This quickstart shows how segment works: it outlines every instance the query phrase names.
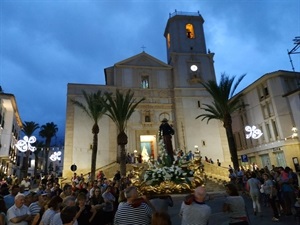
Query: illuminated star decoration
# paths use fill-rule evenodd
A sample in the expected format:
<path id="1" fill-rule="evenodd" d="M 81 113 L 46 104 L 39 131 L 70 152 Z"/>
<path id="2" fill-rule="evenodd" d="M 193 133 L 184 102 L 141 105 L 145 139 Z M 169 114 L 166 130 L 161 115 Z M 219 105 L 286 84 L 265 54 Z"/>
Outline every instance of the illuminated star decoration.
<path id="1" fill-rule="evenodd" d="M 261 137 L 263 134 L 260 129 L 257 129 L 256 126 L 246 126 L 245 129 L 246 132 L 250 132 L 247 134 L 246 135 L 246 139 L 248 139 L 252 137 L 253 139 L 257 139 Z"/>
<path id="2" fill-rule="evenodd" d="M 57 151 L 59 152 L 54 152 L 49 158 L 51 159 L 49 160 L 56 161 L 57 161 L 61 160 L 61 156 L 60 158 L 61 154 L 61 151 Z"/>
<path id="3" fill-rule="evenodd" d="M 28 136 L 24 136 L 23 139 L 24 140 L 19 140 L 15 145 L 19 151 L 23 152 L 27 152 L 25 151 L 29 150 L 33 152 L 36 150 L 36 147 L 30 145 L 36 142 L 36 138 L 35 136 L 31 136 L 29 139 Z"/>

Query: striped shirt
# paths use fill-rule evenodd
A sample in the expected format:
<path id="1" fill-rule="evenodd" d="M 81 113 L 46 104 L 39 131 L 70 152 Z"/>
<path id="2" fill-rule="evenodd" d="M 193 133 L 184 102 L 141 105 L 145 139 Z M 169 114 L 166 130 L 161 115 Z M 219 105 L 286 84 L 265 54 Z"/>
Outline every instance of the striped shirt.
<path id="1" fill-rule="evenodd" d="M 42 223 L 44 225 L 50 225 L 51 222 L 54 216 L 57 212 L 50 208 L 51 209 L 47 209 L 43 215 L 40 223 Z"/>
<path id="2" fill-rule="evenodd" d="M 31 214 L 31 215 L 35 215 L 39 213 L 41 209 L 41 207 L 38 203 L 38 201 L 34 202 L 29 205 L 29 210 Z"/>
<path id="3" fill-rule="evenodd" d="M 150 225 L 151 222 L 152 210 L 146 203 L 141 203 L 141 205 L 140 206 L 135 208 L 126 202 L 119 207 L 115 215 L 114 222 L 115 225 Z"/>

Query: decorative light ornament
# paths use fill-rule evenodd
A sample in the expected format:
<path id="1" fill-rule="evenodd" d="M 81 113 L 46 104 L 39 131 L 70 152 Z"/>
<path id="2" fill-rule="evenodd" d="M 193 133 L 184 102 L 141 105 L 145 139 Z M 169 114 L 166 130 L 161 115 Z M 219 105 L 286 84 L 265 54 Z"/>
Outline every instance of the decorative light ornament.
<path id="1" fill-rule="evenodd" d="M 19 151 L 23 152 L 27 152 L 25 151 L 29 150 L 33 152 L 36 150 L 36 147 L 30 145 L 36 142 L 36 137 L 34 136 L 32 136 L 28 138 L 28 136 L 24 136 L 23 139 L 24 140 L 19 140 L 15 145 Z"/>
<path id="2" fill-rule="evenodd" d="M 250 132 L 247 134 L 246 135 L 246 139 L 250 139 L 251 138 L 256 139 L 260 138 L 263 134 L 260 129 L 256 128 L 256 126 L 246 126 L 245 129 L 246 132 Z"/>
<path id="3" fill-rule="evenodd" d="M 61 154 L 61 151 L 57 151 L 59 152 L 55 152 L 49 157 L 51 161 L 57 161 L 61 160 L 61 156 L 60 158 Z"/>

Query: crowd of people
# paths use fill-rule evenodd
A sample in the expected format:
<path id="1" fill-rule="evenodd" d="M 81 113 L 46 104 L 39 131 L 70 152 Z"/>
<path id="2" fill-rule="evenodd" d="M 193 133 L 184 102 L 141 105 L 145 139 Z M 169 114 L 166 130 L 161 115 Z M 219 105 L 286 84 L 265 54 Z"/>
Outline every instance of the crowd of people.
<path id="1" fill-rule="evenodd" d="M 29 187 L 25 189 L 24 182 L 9 184 L 3 182 L 1 186 L 1 193 L 0 204 L 0 225 L 67 225 L 71 224 L 78 225 L 102 225 L 119 224 L 168 225 L 172 224 L 168 209 L 173 206 L 173 198 L 169 195 L 140 195 L 137 187 L 133 186 L 130 182 L 130 177 L 121 177 L 119 170 L 111 180 L 107 179 L 102 171 L 99 171 L 94 181 L 85 181 L 83 175 L 74 174 L 69 183 L 64 184 L 63 188 L 61 189 L 57 179 L 51 176 L 46 179 L 41 179 L 38 188 L 34 191 Z M 193 194 L 188 195 L 183 199 L 179 214 L 182 221 L 182 225 L 193 224 L 207 224 L 211 216 L 211 208 L 205 203 L 206 195 L 205 187 L 197 187 Z"/>
<path id="2" fill-rule="evenodd" d="M 171 225 L 171 219 L 168 212 L 168 208 L 173 206 L 173 201 L 171 195 L 140 195 L 137 187 L 133 186 L 130 181 L 130 175 L 123 178 L 118 170 L 112 179 L 107 179 L 102 171 L 98 171 L 95 181 L 91 181 L 89 174 L 85 180 L 83 175 L 74 173 L 69 183 L 64 184 L 62 189 L 56 177 L 48 176 L 36 181 L 39 185 L 34 192 L 31 186 L 33 182 L 26 178 L 21 181 L 13 179 L 2 181 L 0 192 L 0 225 L 62 225 L 66 224 L 83 225 L 141 224 L 150 225 Z M 256 167 L 252 170 L 246 170 L 242 168 L 235 170 L 230 166 L 229 171 L 230 182 L 224 186 L 228 195 L 225 199 L 223 206 L 223 212 L 228 214 L 229 224 L 240 225 L 248 225 L 248 219 L 244 199 L 245 195 L 251 197 L 253 204 L 253 214 L 259 216 L 263 215 L 265 207 L 270 207 L 273 211 L 273 221 L 278 221 L 281 215 L 289 216 L 295 213 L 296 198 L 300 196 L 297 175 L 290 168 L 274 167 L 270 171 L 266 166 L 263 170 Z M 182 225 L 193 224 L 206 225 L 211 217 L 212 213 L 211 207 L 204 202 L 207 198 L 205 187 L 197 187 L 192 194 L 187 195 L 182 202 L 179 213 Z M 239 193 L 245 194 L 244 198 Z"/>
<path id="3" fill-rule="evenodd" d="M 246 171 L 243 167 L 235 170 L 229 165 L 229 173 L 230 183 L 234 185 L 242 193 L 247 195 L 251 198 L 253 205 L 253 214 L 259 216 L 263 215 L 264 207 L 271 207 L 273 214 L 272 221 L 279 221 L 281 215 L 289 216 L 293 214 L 299 214 L 300 208 L 299 202 L 296 200 L 300 198 L 300 192 L 297 174 L 289 167 L 276 167 L 274 165 L 270 171 L 267 166 L 260 170 L 256 165 L 252 165 L 252 170 L 248 169 Z"/>
<path id="4" fill-rule="evenodd" d="M 168 207 L 174 205 L 171 196 L 140 196 L 136 187 L 131 186 L 130 177 L 121 177 L 120 171 L 117 171 L 112 179 L 107 179 L 102 171 L 99 171 L 94 181 L 89 181 L 90 175 L 85 179 L 82 174 L 78 175 L 75 172 L 70 181 L 61 188 L 57 178 L 50 176 L 40 178 L 37 189 L 32 189 L 31 184 L 34 183 L 27 178 L 21 181 L 16 180 L 5 180 L 1 183 L 0 198 L 0 225 L 62 225 L 67 224 L 84 225 L 132 224 L 126 220 L 133 220 L 135 225 L 137 221 L 143 221 L 139 224 L 160 224 L 163 219 L 170 219 L 167 213 Z"/>

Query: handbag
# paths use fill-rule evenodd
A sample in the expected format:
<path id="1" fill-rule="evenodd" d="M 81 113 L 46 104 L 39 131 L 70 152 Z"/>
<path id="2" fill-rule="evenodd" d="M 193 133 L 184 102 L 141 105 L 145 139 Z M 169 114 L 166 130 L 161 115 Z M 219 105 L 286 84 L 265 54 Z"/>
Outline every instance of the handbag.
<path id="1" fill-rule="evenodd" d="M 264 193 L 264 189 L 262 184 L 260 188 L 260 193 Z"/>

